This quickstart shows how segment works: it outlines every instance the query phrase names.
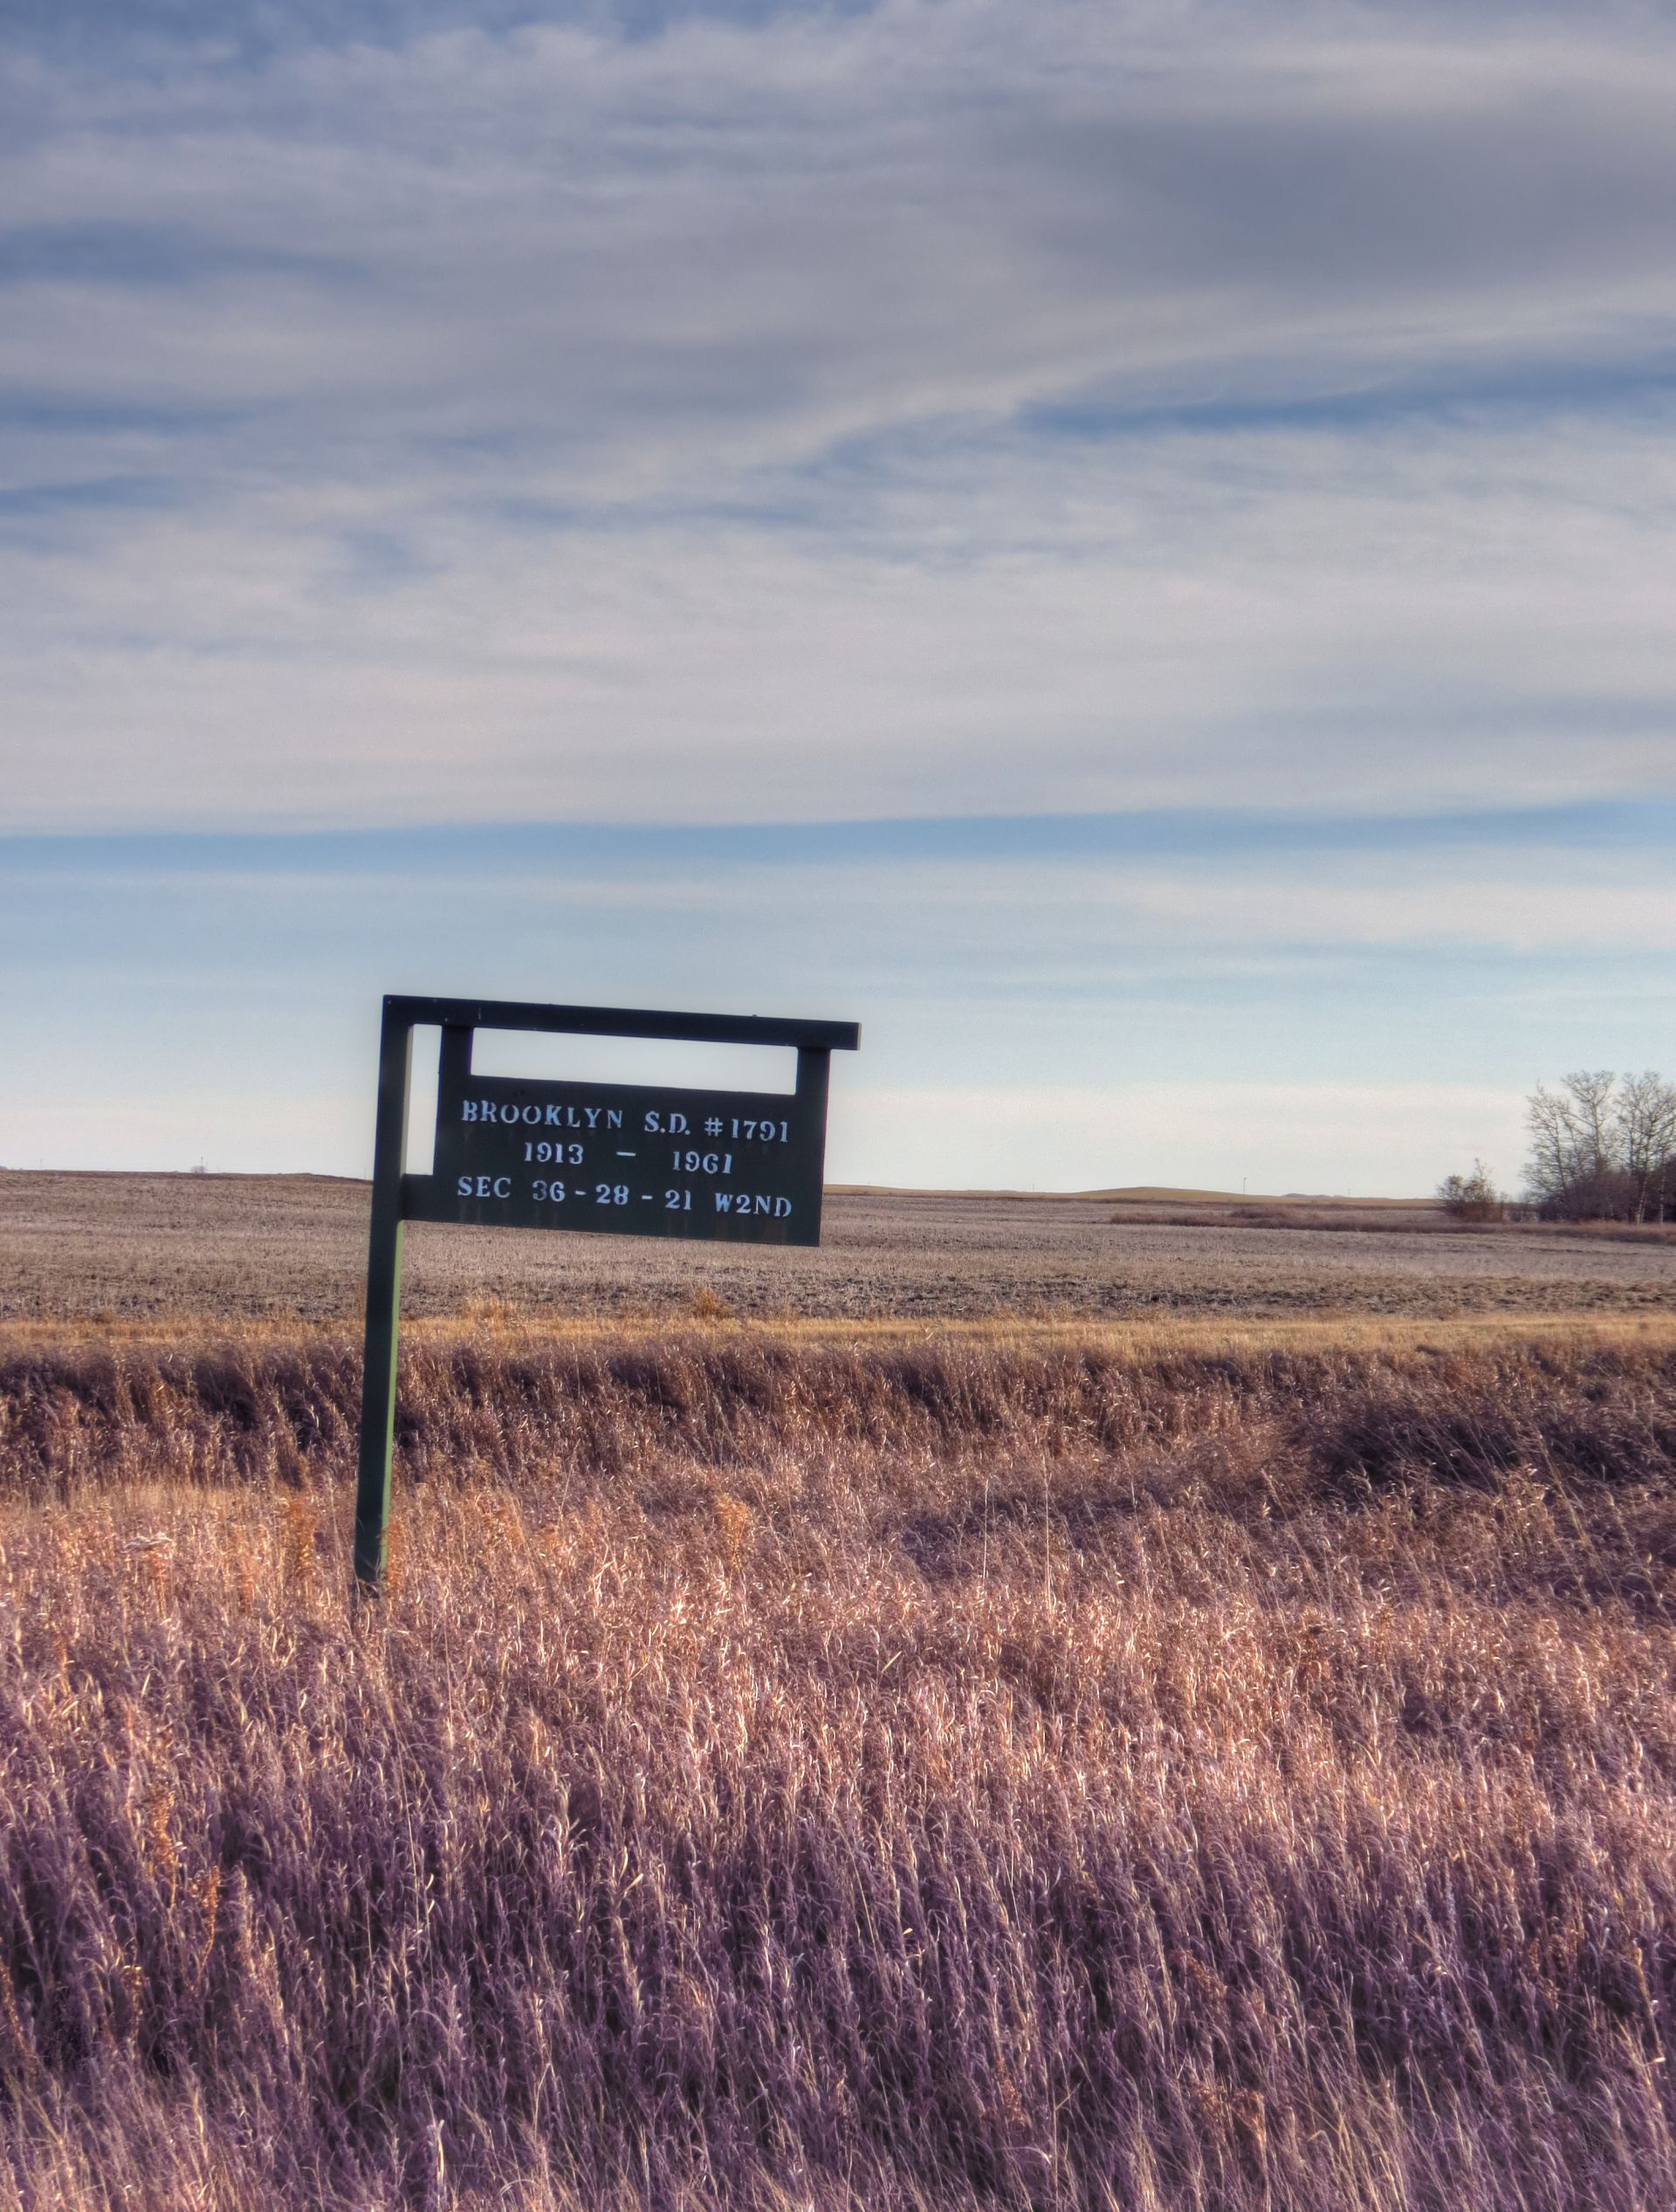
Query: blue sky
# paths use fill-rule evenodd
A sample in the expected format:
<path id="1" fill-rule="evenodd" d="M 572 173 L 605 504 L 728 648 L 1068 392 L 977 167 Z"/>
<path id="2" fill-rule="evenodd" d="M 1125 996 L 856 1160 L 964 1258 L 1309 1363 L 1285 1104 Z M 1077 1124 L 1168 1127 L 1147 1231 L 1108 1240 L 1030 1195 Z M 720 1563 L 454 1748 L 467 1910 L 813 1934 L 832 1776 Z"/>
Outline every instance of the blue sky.
<path id="1" fill-rule="evenodd" d="M 1417 1192 L 1479 1152 L 1515 1179 L 1523 1092 L 1574 1065 L 1672 1066 L 1676 797 L 1676 39 L 1667 10 L 894 0 L 873 8 L 15 5 L 0 30 L 0 901 L 10 1038 L 0 1068 L 0 1163 L 364 1168 L 377 994 L 440 989 L 860 1018 L 865 1050 L 840 1074 L 831 1166 L 842 1178 L 1056 1187 L 1150 1181 Z"/>

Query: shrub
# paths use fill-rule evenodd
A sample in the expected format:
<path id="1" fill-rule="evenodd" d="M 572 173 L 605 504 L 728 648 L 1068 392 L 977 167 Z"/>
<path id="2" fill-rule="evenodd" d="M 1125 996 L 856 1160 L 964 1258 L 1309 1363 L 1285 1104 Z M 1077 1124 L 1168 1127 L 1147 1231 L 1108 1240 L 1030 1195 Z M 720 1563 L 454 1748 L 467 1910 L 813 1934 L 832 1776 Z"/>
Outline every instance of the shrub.
<path id="1" fill-rule="evenodd" d="M 1470 1175 L 1451 1174 L 1439 1185 L 1437 1196 L 1452 1219 L 1480 1224 L 1507 1219 L 1508 1202 L 1497 1190 L 1490 1172 L 1481 1161 L 1474 1161 Z"/>

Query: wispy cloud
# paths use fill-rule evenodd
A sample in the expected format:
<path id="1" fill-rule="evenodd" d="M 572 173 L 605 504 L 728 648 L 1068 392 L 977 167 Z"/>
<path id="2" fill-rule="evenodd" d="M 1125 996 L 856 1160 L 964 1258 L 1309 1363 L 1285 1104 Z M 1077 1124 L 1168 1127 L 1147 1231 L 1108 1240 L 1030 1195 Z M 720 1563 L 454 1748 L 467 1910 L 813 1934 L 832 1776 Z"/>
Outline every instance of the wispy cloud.
<path id="1" fill-rule="evenodd" d="M 0 1068 L 0 1151 L 233 1163 L 361 1164 L 365 1011 L 392 986 L 860 1015 L 847 1173 L 917 1176 L 916 1099 L 970 1093 L 961 1176 L 1016 1182 L 1056 1143 L 1069 1181 L 1126 1180 L 1100 1148 L 1121 1127 L 1143 1179 L 1199 1172 L 1229 1121 L 1268 1132 L 1253 1178 L 1420 1186 L 1483 1143 L 1510 1173 L 1509 1100 L 1564 1065 L 1654 1057 L 1673 1005 L 1676 537 L 1676 33 L 1663 6 L 1355 6 L 1226 0 L 904 0 L 814 8 L 749 0 L 14 0 L 0 28 L 0 925 L 17 1054 Z"/>
<path id="2" fill-rule="evenodd" d="M 34 32 L 17 17 L 0 85 L 0 416 L 10 458 L 0 503 L 0 580 L 10 611 L 0 766 L 15 825 L 623 817 L 708 821 L 1231 802 L 1393 807 L 1669 789 L 1675 699 L 1667 375 L 1676 355 L 1676 45 L 1660 16 L 896 1 L 873 9 L 463 22 L 438 8 L 174 17 L 172 44 L 84 7 Z"/>

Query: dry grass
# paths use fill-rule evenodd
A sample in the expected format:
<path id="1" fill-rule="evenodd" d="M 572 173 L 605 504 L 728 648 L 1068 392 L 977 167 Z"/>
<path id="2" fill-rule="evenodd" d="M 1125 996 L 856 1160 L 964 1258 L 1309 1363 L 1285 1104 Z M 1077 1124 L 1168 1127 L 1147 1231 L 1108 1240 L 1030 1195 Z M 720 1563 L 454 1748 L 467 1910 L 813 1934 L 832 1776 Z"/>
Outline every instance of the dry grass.
<path id="1" fill-rule="evenodd" d="M 0 2089 L 6 2113 L 0 2203 L 72 2207 L 1068 2206 L 1322 2212 L 1329 2208 L 1665 2208 L 1676 2202 L 1671 2007 L 1676 2000 L 1676 1357 L 1661 1329 L 1617 1344 L 1572 1329 L 1524 1345 L 1460 1325 L 1415 1342 L 1088 1341 L 1015 1327 L 943 1335 L 696 1325 L 674 1337 L 535 1327 L 512 1313 L 416 1333 L 404 1373 L 399 1563 L 388 1599 L 352 1620 L 343 1603 L 354 1351 L 330 1336 L 191 1345 L 17 1344 L 0 1362 Z"/>

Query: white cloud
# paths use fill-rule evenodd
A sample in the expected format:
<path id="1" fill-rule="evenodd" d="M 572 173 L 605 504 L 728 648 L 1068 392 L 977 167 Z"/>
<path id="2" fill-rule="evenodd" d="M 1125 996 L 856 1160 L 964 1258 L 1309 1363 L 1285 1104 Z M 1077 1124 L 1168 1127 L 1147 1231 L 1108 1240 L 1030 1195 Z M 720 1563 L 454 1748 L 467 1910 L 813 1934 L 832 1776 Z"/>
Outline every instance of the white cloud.
<path id="1" fill-rule="evenodd" d="M 1475 855 L 1409 855 L 1348 864 L 1337 856 L 1322 867 L 1293 862 L 1258 869 L 1242 862 L 1243 878 L 1197 868 L 1166 876 L 1153 869 L 1064 872 L 1054 888 L 997 880 L 990 895 L 1003 904 L 1048 912 L 1061 905 L 1088 931 L 1102 925 L 1109 935 L 1143 934 L 1176 948 L 1231 947 L 1483 947 L 1524 953 L 1622 951 L 1639 955 L 1676 950 L 1676 891 L 1660 856 L 1580 870 L 1571 856 L 1528 847 L 1488 870 Z"/>
<path id="2" fill-rule="evenodd" d="M 1533 430 L 1178 435 L 1074 454 L 1017 438 L 904 464 L 869 491 L 844 491 L 838 516 L 772 525 L 691 516 L 534 530 L 465 512 L 444 486 L 319 501 L 279 491 L 126 519 L 120 530 L 0 553 L 15 634 L 0 663 L 10 704 L 0 749 L 17 825 L 133 821 L 575 818 L 754 820 L 897 813 L 1066 811 L 1179 803 L 1395 808 L 1558 798 L 1667 783 L 1676 703 L 1669 513 L 1676 484 L 1666 423 L 1600 428 L 1575 421 Z M 407 558 L 380 569 L 387 537 Z"/>
<path id="3" fill-rule="evenodd" d="M 0 502 L 2 780 L 12 824 L 613 816 L 673 821 L 1216 803 L 1403 807 L 1669 787 L 1676 707 L 1668 420 L 1600 398 L 1587 380 L 1641 373 L 1675 334 L 1676 42 L 1656 17 L 1555 18 L 896 0 L 866 14 L 686 24 L 641 42 L 552 25 L 154 65 L 15 54 L 0 99 L 18 123 L 0 161 L 0 419 L 14 418 L 12 503 Z M 1559 380 L 1540 416 L 1460 403 L 1392 425 L 1306 412 L 1322 396 L 1432 386 L 1498 393 L 1534 376 Z M 1150 424 L 1089 443 L 1041 411 L 1233 408 L 1219 428 Z"/>
<path id="4" fill-rule="evenodd" d="M 1524 1151 L 1523 1097 L 1508 1089 L 1420 1083 L 1257 1083 L 1223 1082 L 1035 1088 L 855 1090 L 835 1125 L 828 1172 L 837 1180 L 892 1179 L 915 1187 L 1002 1187 L 1074 1190 L 1139 1185 L 1275 1192 L 1301 1189 L 1320 1193 L 1426 1195 L 1451 1168 L 1484 1154 L 1512 1182 Z"/>

